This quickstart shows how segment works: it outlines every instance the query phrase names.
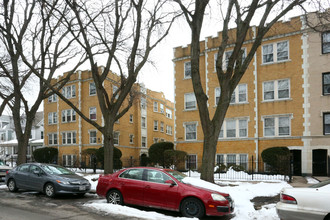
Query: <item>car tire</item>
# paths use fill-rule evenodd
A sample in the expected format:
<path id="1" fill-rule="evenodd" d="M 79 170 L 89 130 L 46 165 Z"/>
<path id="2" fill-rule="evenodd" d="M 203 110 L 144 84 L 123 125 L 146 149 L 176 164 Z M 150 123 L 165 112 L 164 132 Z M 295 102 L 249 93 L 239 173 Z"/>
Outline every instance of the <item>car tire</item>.
<path id="1" fill-rule="evenodd" d="M 14 179 L 10 179 L 9 178 L 8 183 L 7 185 L 10 192 L 17 192 L 18 190 L 17 185 L 16 187 L 16 183 Z"/>
<path id="2" fill-rule="evenodd" d="M 205 210 L 203 203 L 198 199 L 194 198 L 188 198 L 184 200 L 183 200 L 181 204 L 180 210 L 182 215 L 185 217 L 192 217 L 201 218 L 204 216 Z"/>
<path id="3" fill-rule="evenodd" d="M 121 193 L 117 190 L 111 190 L 107 193 L 106 200 L 107 198 L 107 203 L 121 205 L 123 205 L 123 197 Z"/>
<path id="4" fill-rule="evenodd" d="M 326 220 L 330 220 L 330 213 L 323 219 Z"/>
<path id="5" fill-rule="evenodd" d="M 53 184 L 51 183 L 47 183 L 44 188 L 44 192 L 47 197 L 53 198 L 55 195 L 55 188 Z"/>

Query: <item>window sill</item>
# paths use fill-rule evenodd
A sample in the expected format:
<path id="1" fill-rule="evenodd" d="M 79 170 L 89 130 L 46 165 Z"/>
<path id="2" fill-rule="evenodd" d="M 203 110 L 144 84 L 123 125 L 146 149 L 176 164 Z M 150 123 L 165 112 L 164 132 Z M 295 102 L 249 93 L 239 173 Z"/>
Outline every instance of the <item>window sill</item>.
<path id="1" fill-rule="evenodd" d="M 289 59 L 287 60 L 278 61 L 274 62 L 262 63 L 261 66 L 266 66 L 276 64 L 280 64 L 288 62 L 291 62 L 291 59 Z"/>
<path id="2" fill-rule="evenodd" d="M 190 77 L 184 77 L 183 80 L 190 80 L 192 78 Z"/>
<path id="3" fill-rule="evenodd" d="M 264 100 L 260 102 L 262 103 L 267 103 L 278 102 L 287 101 L 291 101 L 294 99 L 290 98 L 285 98 L 287 99 L 283 99 L 269 100 Z"/>
<path id="4" fill-rule="evenodd" d="M 197 111 L 197 108 L 193 108 L 195 109 L 185 109 L 182 111 L 186 112 Z"/>

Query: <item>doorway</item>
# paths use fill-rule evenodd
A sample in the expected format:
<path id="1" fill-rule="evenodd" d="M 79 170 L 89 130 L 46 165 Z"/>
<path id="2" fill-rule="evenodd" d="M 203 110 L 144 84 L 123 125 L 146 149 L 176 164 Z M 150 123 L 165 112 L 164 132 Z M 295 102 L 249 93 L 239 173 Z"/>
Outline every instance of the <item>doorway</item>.
<path id="1" fill-rule="evenodd" d="M 301 154 L 301 150 L 290 150 L 291 155 L 292 159 L 293 169 L 293 175 L 296 176 L 301 176 L 302 172 L 301 163 L 301 158 L 302 158 Z"/>
<path id="2" fill-rule="evenodd" d="M 327 176 L 327 167 L 328 153 L 326 149 L 315 149 L 317 150 L 313 150 L 313 176 Z"/>

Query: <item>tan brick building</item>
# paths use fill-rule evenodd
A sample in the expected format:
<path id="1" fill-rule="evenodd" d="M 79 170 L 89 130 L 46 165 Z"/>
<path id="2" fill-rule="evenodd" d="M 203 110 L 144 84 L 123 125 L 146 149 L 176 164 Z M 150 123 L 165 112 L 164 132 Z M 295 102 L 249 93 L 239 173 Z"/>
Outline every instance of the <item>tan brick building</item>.
<path id="1" fill-rule="evenodd" d="M 303 23 L 303 17 L 294 17 L 289 21 L 276 23 L 264 39 L 239 84 L 235 90 L 218 140 L 216 162 L 228 165 L 234 164 L 241 165 L 247 169 L 251 170 L 253 165 L 247 161 L 261 161 L 261 152 L 269 147 L 284 146 L 288 147 L 294 156 L 294 174 L 312 174 L 312 164 L 301 165 L 311 156 L 307 141 L 312 133 L 305 133 L 306 113 L 306 107 L 311 100 L 305 98 L 314 88 L 309 87 L 309 92 L 306 86 L 307 80 L 306 75 L 308 59 L 306 48 L 307 30 Z M 201 165 L 202 155 L 203 135 L 196 102 L 191 82 L 190 61 L 190 46 L 186 47 L 178 47 L 174 49 L 175 95 L 175 139 L 176 149 L 186 151 L 190 156 L 190 166 L 197 168 Z M 220 91 L 215 69 L 215 59 L 221 40 L 221 32 L 215 37 L 208 37 L 200 43 L 201 52 L 200 59 L 200 71 L 204 90 L 209 97 L 208 104 L 211 116 L 214 112 Z M 320 105 L 322 101 L 322 110 L 330 112 L 330 96 L 322 98 L 315 108 L 318 119 L 315 130 L 323 128 L 320 116 Z M 243 47 L 246 53 L 251 47 L 257 28 L 252 26 Z M 261 163 L 254 163 L 252 169 L 262 171 L 267 168 Z M 229 44 L 224 56 L 224 65 L 229 57 L 233 46 Z M 330 141 L 322 146 L 327 157 L 330 153 Z M 318 54 L 321 54 L 320 48 L 321 40 L 318 34 L 317 42 Z M 322 87 L 319 73 L 316 86 L 319 91 Z M 235 35 L 235 29 L 229 31 L 229 35 Z M 328 54 L 321 56 L 329 62 Z M 323 133 L 321 139 L 326 140 Z M 313 68 L 318 69 L 318 63 Z M 325 69 L 320 72 L 330 71 Z M 317 96 L 322 95 L 318 91 Z M 323 63 L 324 68 L 327 66 Z"/>
<path id="2" fill-rule="evenodd" d="M 127 113 L 117 121 L 114 127 L 115 135 L 115 146 L 119 148 L 122 152 L 122 158 L 123 166 L 135 166 L 139 165 L 141 155 L 147 155 L 149 146 L 155 142 L 164 141 L 174 141 L 174 104 L 165 98 L 164 94 L 146 89 L 142 84 L 134 84 L 139 94 L 133 105 Z M 83 161 L 89 164 L 89 158 L 86 159 L 82 154 L 85 149 L 102 147 L 103 139 L 102 134 L 94 127 L 85 121 L 70 107 L 63 101 L 58 99 L 55 95 L 44 101 L 44 119 L 45 117 L 44 130 L 45 136 L 44 141 L 44 145 L 58 148 L 59 152 L 58 163 L 67 166 L 72 166 L 78 164 Z M 102 114 L 99 106 L 94 83 L 90 71 L 77 71 L 62 90 L 62 93 L 82 111 L 87 116 L 102 125 Z M 104 84 L 104 86 L 111 96 L 118 87 L 119 77 L 115 74 L 111 73 Z M 53 80 L 62 80 L 62 76 Z"/>

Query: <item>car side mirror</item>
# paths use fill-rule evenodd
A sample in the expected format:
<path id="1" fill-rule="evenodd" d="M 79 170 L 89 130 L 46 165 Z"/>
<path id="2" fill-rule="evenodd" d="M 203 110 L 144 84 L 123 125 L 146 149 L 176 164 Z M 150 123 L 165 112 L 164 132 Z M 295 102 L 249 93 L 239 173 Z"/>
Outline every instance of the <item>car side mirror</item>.
<path id="1" fill-rule="evenodd" d="M 176 185 L 174 181 L 172 180 L 167 180 L 166 179 L 165 184 L 168 184 L 172 187 Z"/>

